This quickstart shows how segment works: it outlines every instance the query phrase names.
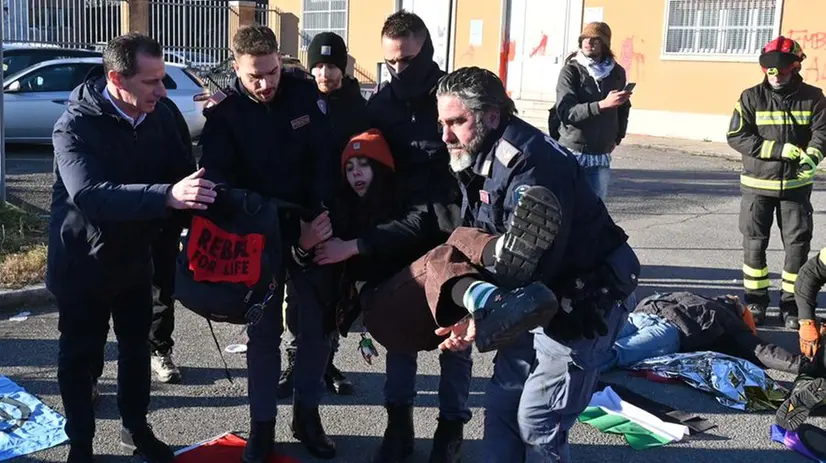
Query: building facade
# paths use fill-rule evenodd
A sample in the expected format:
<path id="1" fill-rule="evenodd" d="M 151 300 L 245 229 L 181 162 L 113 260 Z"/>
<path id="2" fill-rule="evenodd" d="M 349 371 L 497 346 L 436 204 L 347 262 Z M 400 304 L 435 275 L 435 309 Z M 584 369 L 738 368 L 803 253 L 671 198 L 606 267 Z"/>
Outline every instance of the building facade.
<path id="1" fill-rule="evenodd" d="M 370 70 L 381 80 L 377 65 L 382 62 L 379 33 L 385 17 L 402 7 L 421 15 L 431 31 L 437 51 L 436 59 L 446 71 L 471 64 L 496 71 L 504 80 L 523 117 L 543 128 L 555 97 L 556 78 L 566 56 L 577 48 L 577 40 L 583 24 L 597 19 L 607 22 L 613 30 L 612 48 L 618 60 L 626 69 L 629 80 L 637 83 L 628 133 L 723 142 L 733 106 L 742 90 L 761 81 L 763 75 L 757 62 L 761 46 L 780 33 L 799 41 L 808 55 L 803 64 L 803 79 L 815 85 L 826 85 L 826 30 L 818 24 L 826 11 L 826 2 L 790 0 L 270 0 L 286 14 L 293 13 L 300 29 L 310 36 L 316 31 L 335 30 L 346 38 L 352 58 L 361 68 Z"/>

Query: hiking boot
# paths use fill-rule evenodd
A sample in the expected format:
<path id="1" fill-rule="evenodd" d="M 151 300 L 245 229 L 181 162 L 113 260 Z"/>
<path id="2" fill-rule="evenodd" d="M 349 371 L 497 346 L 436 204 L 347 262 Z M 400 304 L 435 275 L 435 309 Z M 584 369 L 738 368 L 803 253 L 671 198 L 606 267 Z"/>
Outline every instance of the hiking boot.
<path id="1" fill-rule="evenodd" d="M 486 352 L 502 348 L 531 329 L 547 325 L 557 312 L 559 305 L 554 293 L 542 283 L 536 282 L 527 286 L 508 291 L 498 288 L 489 296 L 482 307 L 472 313 L 476 327 L 476 347 L 481 352 Z"/>
<path id="2" fill-rule="evenodd" d="M 298 440 L 302 442 L 309 453 L 317 458 L 326 459 L 333 459 L 336 455 L 336 448 L 334 443 L 327 435 L 323 427 L 320 419 L 318 406 L 310 407 L 304 407 L 299 403 L 295 403 L 293 409 L 293 417 L 292 424 L 293 436 Z"/>
<path id="3" fill-rule="evenodd" d="M 464 421 L 460 420 L 447 420 L 439 417 L 439 422 L 433 440 L 433 447 L 430 456 L 429 463 L 459 463 L 461 460 L 461 453 L 463 438 L 463 433 Z"/>
<path id="4" fill-rule="evenodd" d="M 813 379 L 807 376 L 800 376 L 795 382 L 793 389 L 789 397 L 778 409 L 776 413 L 776 420 L 777 424 L 788 431 L 794 431 L 807 419 L 813 408 L 823 403 L 826 398 L 826 378 L 817 378 Z"/>
<path id="5" fill-rule="evenodd" d="M 266 463 L 271 455 L 275 437 L 275 420 L 270 420 L 259 422 L 251 422 L 250 434 L 245 447 L 242 459 L 242 463 Z"/>
<path id="6" fill-rule="evenodd" d="M 277 397 L 280 399 L 285 399 L 291 397 L 293 393 L 293 383 L 296 354 L 296 350 L 287 350 L 287 364 L 281 373 L 277 389 Z"/>
<path id="7" fill-rule="evenodd" d="M 151 358 L 151 369 L 156 375 L 159 381 L 163 383 L 179 383 L 181 380 L 181 372 L 171 359 L 171 349 L 168 353 L 153 352 Z"/>
<path id="8" fill-rule="evenodd" d="M 134 455 L 138 455 L 142 457 L 146 463 L 171 463 L 175 457 L 173 452 L 169 446 L 158 439 L 154 434 L 151 427 L 148 424 L 136 430 L 129 430 L 125 428 L 121 427 L 121 447 Z"/>
<path id="9" fill-rule="evenodd" d="M 524 186 L 517 189 L 518 200 L 513 212 L 507 232 L 501 238 L 501 249 L 496 250 L 493 271 L 496 275 L 496 282 L 508 288 L 518 288 L 531 282 L 543 254 L 551 247 L 561 224 L 561 207 L 555 195 L 545 187 L 537 186 Z"/>
<path id="10" fill-rule="evenodd" d="M 405 461 L 412 455 L 414 447 L 414 438 L 413 409 L 412 405 L 393 405 L 387 404 L 386 408 L 388 416 L 388 423 L 384 433 L 381 445 L 377 453 L 372 458 L 371 463 L 401 463 Z"/>
<path id="11" fill-rule="evenodd" d="M 767 307 L 765 304 L 752 303 L 747 305 L 747 309 L 751 312 L 755 325 L 760 326 L 764 324 L 766 315 Z"/>
<path id="12" fill-rule="evenodd" d="M 340 370 L 335 367 L 331 358 L 325 373 L 325 383 L 330 391 L 338 395 L 352 395 L 354 388 L 352 382 L 343 375 Z"/>

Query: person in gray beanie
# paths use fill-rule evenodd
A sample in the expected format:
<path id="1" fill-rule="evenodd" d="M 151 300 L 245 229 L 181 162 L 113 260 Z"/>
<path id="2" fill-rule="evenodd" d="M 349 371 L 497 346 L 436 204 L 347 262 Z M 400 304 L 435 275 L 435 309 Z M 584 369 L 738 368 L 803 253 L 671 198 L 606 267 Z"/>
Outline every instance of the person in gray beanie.
<path id="1" fill-rule="evenodd" d="M 354 78 L 346 74 L 348 55 L 344 40 L 337 34 L 330 32 L 323 32 L 314 36 L 308 48 L 308 67 L 317 85 L 320 95 L 318 101 L 319 108 L 330 118 L 335 144 L 340 154 L 351 137 L 370 128 L 365 108 L 366 102 L 362 96 L 359 82 Z M 292 338 L 287 349 L 287 366 L 282 372 L 277 393 L 279 398 L 289 397 L 293 390 L 293 375 L 297 346 L 297 316 L 292 289 L 288 283 L 285 313 L 286 329 Z M 333 360 L 338 347 L 338 335 L 334 334 L 333 347 L 325 376 L 325 382 L 330 391 L 339 395 L 348 395 L 353 393 L 353 385 L 334 364 Z"/>

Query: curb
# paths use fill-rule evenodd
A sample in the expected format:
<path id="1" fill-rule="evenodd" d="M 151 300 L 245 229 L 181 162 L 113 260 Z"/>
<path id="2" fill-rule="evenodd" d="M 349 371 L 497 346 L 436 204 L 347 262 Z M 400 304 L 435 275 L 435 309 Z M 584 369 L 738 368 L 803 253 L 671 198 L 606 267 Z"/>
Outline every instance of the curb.
<path id="1" fill-rule="evenodd" d="M 22 308 L 30 308 L 45 305 L 53 301 L 53 296 L 48 290 L 44 284 L 38 284 L 19 289 L 8 290 L 0 289 L 0 312 L 7 312 Z"/>
<path id="2" fill-rule="evenodd" d="M 679 152 L 692 155 L 711 157 L 723 158 L 736 161 L 741 161 L 741 155 L 733 151 L 723 150 L 714 147 L 704 148 L 681 145 L 677 143 L 673 144 L 660 143 L 643 140 L 627 139 L 623 141 L 622 146 L 632 146 L 638 148 L 660 151 Z"/>

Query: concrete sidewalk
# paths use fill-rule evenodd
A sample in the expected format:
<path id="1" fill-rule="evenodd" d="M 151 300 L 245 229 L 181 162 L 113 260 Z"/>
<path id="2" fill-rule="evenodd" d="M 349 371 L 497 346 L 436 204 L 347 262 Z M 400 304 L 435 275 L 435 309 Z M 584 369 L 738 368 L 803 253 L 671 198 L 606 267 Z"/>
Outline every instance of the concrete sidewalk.
<path id="1" fill-rule="evenodd" d="M 648 136 L 644 135 L 634 135 L 628 134 L 621 144 L 624 146 L 631 146 L 662 151 L 681 152 L 697 155 L 720 157 L 736 160 L 740 160 L 742 156 L 731 148 L 725 143 L 661 137 Z"/>

